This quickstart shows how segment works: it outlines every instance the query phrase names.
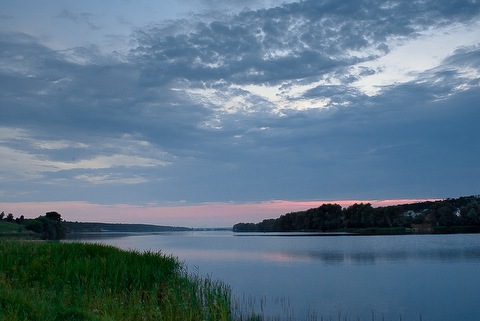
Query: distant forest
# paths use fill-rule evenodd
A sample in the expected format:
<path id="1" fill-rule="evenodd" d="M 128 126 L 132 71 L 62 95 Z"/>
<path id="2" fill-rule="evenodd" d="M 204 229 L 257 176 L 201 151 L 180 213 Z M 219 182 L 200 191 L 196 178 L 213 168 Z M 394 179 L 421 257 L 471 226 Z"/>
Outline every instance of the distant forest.
<path id="1" fill-rule="evenodd" d="M 5 215 L 5 211 L 0 213 L 0 224 L 10 224 L 10 230 L 16 230 L 17 233 L 21 234 L 22 230 L 27 230 L 34 234 L 26 234 L 22 236 L 32 238 L 38 238 L 52 240 L 57 240 L 65 238 L 69 234 L 110 233 L 150 233 L 163 232 L 186 231 L 193 230 L 187 227 L 165 226 L 142 224 L 129 224 L 109 223 L 87 222 L 76 222 L 64 221 L 59 213 L 52 211 L 33 219 L 27 219 L 22 215 L 16 218 L 12 213 Z M 18 225 L 18 229 L 13 229 L 12 225 Z M 2 236 L 1 231 L 0 236 Z"/>
<path id="2" fill-rule="evenodd" d="M 16 219 L 12 213 L 5 215 L 4 210 L 0 214 L 0 224 L 4 222 L 12 225 L 17 224 L 19 228 L 17 230 L 20 235 L 23 230 L 27 230 L 34 234 L 43 239 L 56 240 L 64 238 L 66 234 L 66 230 L 63 224 L 63 221 L 60 214 L 54 211 L 48 212 L 44 215 L 41 215 L 34 219 L 27 219 L 22 215 Z M 32 234 L 23 235 L 23 236 L 34 237 Z"/>
<path id="3" fill-rule="evenodd" d="M 106 232 L 129 233 L 171 232 L 174 231 L 187 231 L 192 229 L 184 227 L 169 226 L 165 226 L 145 224 L 136 224 L 114 223 L 83 222 L 78 222 L 64 221 L 64 225 L 68 233 L 89 233 Z"/>
<path id="4" fill-rule="evenodd" d="M 370 232 L 375 233 L 372 229 L 382 229 L 385 233 L 388 229 L 399 232 L 446 232 L 463 231 L 480 232 L 480 195 L 436 201 L 430 201 L 374 208 L 370 203 L 357 203 L 345 208 L 337 204 L 326 204 L 303 211 L 293 212 L 283 215 L 276 219 L 266 219 L 259 223 L 238 223 L 233 226 L 233 232 L 288 232 L 311 231 L 325 232 L 332 231 L 362 229 L 370 229 Z M 462 229 L 453 229 L 460 226 L 467 227 Z"/>

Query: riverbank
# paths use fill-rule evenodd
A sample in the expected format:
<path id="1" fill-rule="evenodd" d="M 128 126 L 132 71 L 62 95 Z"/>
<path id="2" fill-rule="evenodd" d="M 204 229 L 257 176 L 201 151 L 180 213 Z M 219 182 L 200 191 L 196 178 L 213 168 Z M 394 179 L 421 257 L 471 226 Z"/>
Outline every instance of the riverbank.
<path id="1" fill-rule="evenodd" d="M 175 258 L 158 253 L 125 251 L 109 246 L 94 244 L 0 240 L 0 320 L 14 321 L 19 320 L 96 320 L 100 321 L 117 320 L 232 320 L 230 289 L 223 283 L 187 274 L 182 264 Z"/>
<path id="2" fill-rule="evenodd" d="M 32 231 L 26 229 L 25 226 L 11 222 L 0 221 L 0 239 L 25 239 L 23 240 L 32 239 L 39 239 L 40 235 Z"/>
<path id="3" fill-rule="evenodd" d="M 270 236 L 280 236 L 284 237 L 293 236 L 297 237 L 302 236 L 363 236 L 381 235 L 385 236 L 390 235 L 409 235 L 432 234 L 463 234 L 480 233 L 480 226 L 442 226 L 434 227 L 430 226 L 428 227 L 415 228 L 395 227 L 380 227 L 358 228 L 346 228 L 329 231 L 303 230 L 299 231 L 233 231 L 238 236 L 248 236 L 255 235 L 259 236 L 263 235 Z"/>

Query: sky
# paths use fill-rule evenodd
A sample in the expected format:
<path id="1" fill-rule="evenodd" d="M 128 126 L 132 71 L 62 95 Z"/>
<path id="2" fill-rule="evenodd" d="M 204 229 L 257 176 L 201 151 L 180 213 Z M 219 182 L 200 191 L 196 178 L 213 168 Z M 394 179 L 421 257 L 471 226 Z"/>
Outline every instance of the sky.
<path id="1" fill-rule="evenodd" d="M 238 222 L 255 222 L 331 202 L 346 205 L 361 201 L 379 205 L 480 194 L 480 0 L 420 0 L 416 1 L 332 0 L 280 1 L 226 0 L 114 0 L 93 1 L 53 0 L 3 0 L 0 21 L 0 210 L 33 218 L 55 209 L 65 220 L 144 223 L 196 227 L 230 226 Z"/>

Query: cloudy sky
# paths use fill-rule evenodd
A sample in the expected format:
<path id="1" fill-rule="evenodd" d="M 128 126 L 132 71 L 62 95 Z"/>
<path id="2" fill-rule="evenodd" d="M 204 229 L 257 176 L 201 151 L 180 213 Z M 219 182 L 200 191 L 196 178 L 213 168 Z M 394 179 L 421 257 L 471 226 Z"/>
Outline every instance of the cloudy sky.
<path id="1" fill-rule="evenodd" d="M 0 210 L 33 218 L 49 210 L 58 210 L 66 220 L 132 222 L 193 226 L 228 226 L 239 221 L 253 221 L 315 206 L 324 201 L 370 200 L 374 201 L 455 197 L 480 193 L 480 2 L 476 0 L 447 0 L 389 1 L 361 0 L 253 1 L 241 0 L 139 0 L 67 1 L 2 0 L 0 27 Z"/>

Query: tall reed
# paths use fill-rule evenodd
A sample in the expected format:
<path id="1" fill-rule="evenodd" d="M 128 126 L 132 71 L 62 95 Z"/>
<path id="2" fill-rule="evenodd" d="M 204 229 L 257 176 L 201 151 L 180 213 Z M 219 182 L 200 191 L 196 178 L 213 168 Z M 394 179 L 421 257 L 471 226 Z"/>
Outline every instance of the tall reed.
<path id="1" fill-rule="evenodd" d="M 183 266 L 177 259 L 154 252 L 141 253 L 133 251 L 125 251 L 109 246 L 94 244 L 18 241 L 2 240 L 0 245 L 0 320 L 10 321 L 25 320 L 53 321 L 58 320 L 177 320 L 181 321 L 212 320 L 231 320 L 230 289 L 222 283 L 205 278 L 188 275 Z"/>

